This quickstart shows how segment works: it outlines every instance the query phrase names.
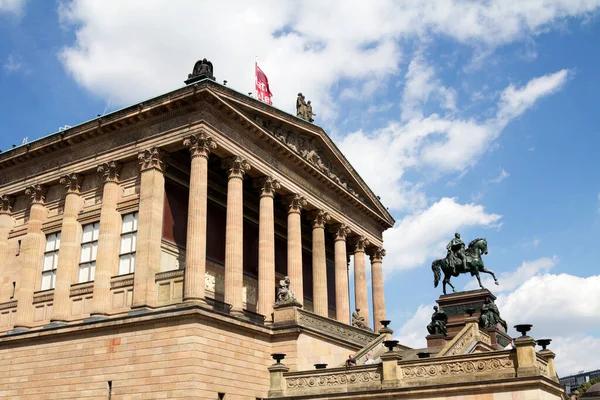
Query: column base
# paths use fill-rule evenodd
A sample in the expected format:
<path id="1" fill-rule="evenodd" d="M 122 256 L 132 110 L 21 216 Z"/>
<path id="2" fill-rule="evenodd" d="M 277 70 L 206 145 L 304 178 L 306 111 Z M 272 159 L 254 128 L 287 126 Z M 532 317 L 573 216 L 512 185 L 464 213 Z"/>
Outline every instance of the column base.
<path id="1" fill-rule="evenodd" d="M 209 307 L 209 305 L 205 298 L 195 297 L 191 297 L 189 298 L 185 298 L 183 299 L 183 303 L 180 304 L 182 305 L 196 305 L 202 307 Z"/>

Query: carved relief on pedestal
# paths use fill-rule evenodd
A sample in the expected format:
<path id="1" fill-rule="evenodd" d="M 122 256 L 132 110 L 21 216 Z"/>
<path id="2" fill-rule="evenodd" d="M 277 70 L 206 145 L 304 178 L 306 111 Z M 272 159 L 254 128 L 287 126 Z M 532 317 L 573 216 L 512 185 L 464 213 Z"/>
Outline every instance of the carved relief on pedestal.
<path id="1" fill-rule="evenodd" d="M 163 151 L 156 147 L 144 150 L 138 154 L 138 160 L 140 168 L 140 172 L 152 169 L 156 169 L 160 171 L 164 171 L 164 162 L 165 164 L 167 154 Z"/>
<path id="2" fill-rule="evenodd" d="M 343 386 L 355 384 L 375 383 L 378 384 L 381 382 L 381 375 L 379 371 L 364 371 L 354 372 L 346 371 L 321 375 L 321 374 L 315 376 L 292 378 L 288 377 L 286 380 L 286 385 L 288 389 L 299 389 L 321 387 L 330 387 Z"/>
<path id="3" fill-rule="evenodd" d="M 427 378 L 439 378 L 440 376 L 457 375 L 470 375 L 474 373 L 502 371 L 503 370 L 515 368 L 514 362 L 506 356 L 487 359 L 468 361 L 462 361 L 424 365 L 420 366 L 411 366 L 401 367 L 402 379 Z"/>
<path id="4" fill-rule="evenodd" d="M 208 158 L 210 152 L 217 148 L 217 144 L 216 143 L 211 136 L 204 132 L 199 132 L 201 133 L 193 134 L 187 138 L 183 140 L 183 145 L 189 148 L 190 152 L 192 158 L 200 156 L 203 157 Z"/>

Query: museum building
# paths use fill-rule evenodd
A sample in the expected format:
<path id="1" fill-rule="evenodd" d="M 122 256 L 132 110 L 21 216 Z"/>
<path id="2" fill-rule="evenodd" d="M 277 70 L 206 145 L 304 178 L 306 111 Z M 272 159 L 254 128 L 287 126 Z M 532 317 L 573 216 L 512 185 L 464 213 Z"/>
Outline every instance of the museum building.
<path id="1" fill-rule="evenodd" d="M 399 398 L 452 397 L 459 391 L 467 396 L 523 393 L 524 399 L 561 397 L 551 353 L 538 354 L 526 339 L 513 350 L 501 350 L 466 316 L 450 339 L 434 338 L 437 347 L 422 353 L 397 343 L 390 347 L 393 331 L 387 327 L 384 294 L 382 233 L 395 223 L 391 216 L 321 127 L 217 83 L 210 72 L 190 75 L 184 87 L 1 153 L 0 163 L 0 399 L 179 399 L 330 398 L 385 398 L 396 392 Z M 351 352 L 360 361 L 370 352 L 380 363 L 347 369 L 341 365 Z M 351 326 L 350 290 L 360 315 L 371 329 Z M 275 304 L 282 287 L 293 293 L 294 303 Z M 349 287 L 349 258 L 353 255 L 354 287 Z M 372 300 L 368 299 L 366 272 L 370 266 Z"/>

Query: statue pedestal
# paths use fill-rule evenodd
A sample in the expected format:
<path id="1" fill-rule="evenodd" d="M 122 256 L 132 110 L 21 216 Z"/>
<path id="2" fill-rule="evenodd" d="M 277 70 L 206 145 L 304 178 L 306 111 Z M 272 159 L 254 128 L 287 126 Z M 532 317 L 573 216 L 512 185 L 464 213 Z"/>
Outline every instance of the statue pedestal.
<path id="1" fill-rule="evenodd" d="M 448 336 L 445 336 L 441 334 L 436 334 L 434 335 L 429 335 L 426 337 L 427 343 L 427 347 L 431 347 L 444 346 L 452 339 Z"/>
<path id="2" fill-rule="evenodd" d="M 493 300 L 497 299 L 489 290 L 485 289 L 480 290 L 468 291 L 449 294 L 440 296 L 436 302 L 448 317 L 447 329 L 448 335 L 446 339 L 450 340 L 465 327 L 466 323 L 474 320 L 478 320 L 480 316 L 480 311 L 487 297 Z M 511 339 L 506 333 L 503 327 L 499 325 L 496 328 L 485 330 L 492 338 L 492 345 L 499 348 L 503 348 L 502 343 L 510 343 Z M 428 342 L 428 346 L 433 346 L 442 345 L 437 335 L 429 335 L 427 338 Z M 466 311 L 469 307 L 475 310 L 474 314 L 470 318 Z"/>

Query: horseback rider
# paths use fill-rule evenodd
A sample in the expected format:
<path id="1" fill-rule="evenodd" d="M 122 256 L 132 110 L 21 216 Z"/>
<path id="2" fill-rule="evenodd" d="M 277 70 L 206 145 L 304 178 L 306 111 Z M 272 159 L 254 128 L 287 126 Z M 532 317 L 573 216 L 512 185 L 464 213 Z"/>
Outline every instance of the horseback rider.
<path id="1" fill-rule="evenodd" d="M 450 265 L 452 269 L 452 273 L 456 275 L 456 264 L 455 262 L 456 258 L 461 260 L 465 273 L 467 270 L 467 260 L 465 252 L 465 246 L 464 242 L 460 238 L 460 234 L 455 232 L 454 238 L 450 241 L 446 247 L 448 251 L 448 260 Z"/>

